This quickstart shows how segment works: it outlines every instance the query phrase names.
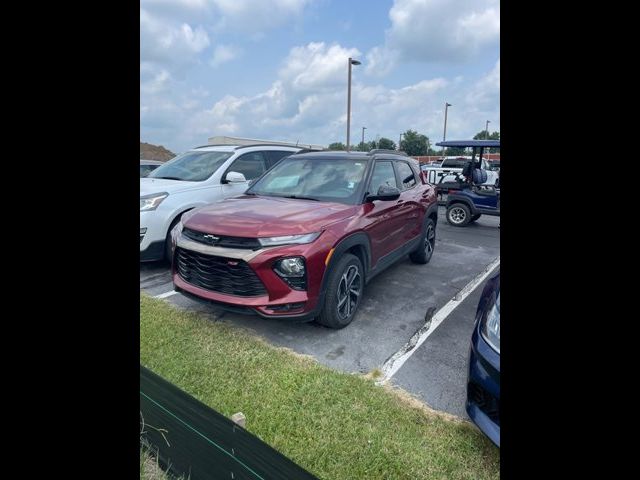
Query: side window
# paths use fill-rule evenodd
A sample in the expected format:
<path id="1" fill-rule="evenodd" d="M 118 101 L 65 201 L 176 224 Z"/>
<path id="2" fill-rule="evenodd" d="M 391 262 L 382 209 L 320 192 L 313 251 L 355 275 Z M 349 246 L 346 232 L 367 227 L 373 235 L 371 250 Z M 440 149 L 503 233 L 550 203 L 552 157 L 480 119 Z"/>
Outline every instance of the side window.
<path id="1" fill-rule="evenodd" d="M 414 172 L 410 166 L 406 162 L 402 161 L 396 161 L 396 168 L 398 172 L 398 181 L 402 186 L 401 190 L 405 190 L 411 188 L 416 185 L 416 180 Z"/>
<path id="2" fill-rule="evenodd" d="M 381 186 L 392 186 L 397 188 L 397 183 L 393 167 L 391 161 L 376 161 L 371 179 L 369 191 L 370 194 L 376 194 Z"/>
<path id="3" fill-rule="evenodd" d="M 264 151 L 267 161 L 267 167 L 270 168 L 274 165 L 281 159 L 286 156 L 296 153 L 292 151 Z"/>
<path id="4" fill-rule="evenodd" d="M 261 152 L 251 152 L 241 156 L 233 162 L 227 171 L 232 171 L 242 173 L 247 180 L 253 180 L 262 174 L 266 169 L 266 162 Z"/>

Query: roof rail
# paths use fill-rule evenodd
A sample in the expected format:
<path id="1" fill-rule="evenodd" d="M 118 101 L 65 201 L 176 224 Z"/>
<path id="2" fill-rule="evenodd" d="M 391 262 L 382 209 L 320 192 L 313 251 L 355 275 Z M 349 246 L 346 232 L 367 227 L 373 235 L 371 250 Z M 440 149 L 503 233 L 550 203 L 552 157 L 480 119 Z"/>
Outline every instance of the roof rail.
<path id="1" fill-rule="evenodd" d="M 386 149 L 374 149 L 369 151 L 367 154 L 370 155 L 380 154 L 382 153 L 399 155 L 404 156 L 408 156 L 406 152 L 402 151 Z"/>
<path id="2" fill-rule="evenodd" d="M 278 147 L 295 148 L 304 149 L 306 148 L 302 145 L 298 146 L 291 145 L 287 145 L 270 143 L 254 143 L 256 144 L 241 145 L 236 147 L 235 150 L 236 150 L 253 147 L 269 146 Z"/>
<path id="3" fill-rule="evenodd" d="M 203 145 L 196 147 L 192 148 L 195 149 L 205 148 L 207 147 L 222 146 L 233 147 L 233 145 L 225 144 L 209 144 L 207 145 Z"/>

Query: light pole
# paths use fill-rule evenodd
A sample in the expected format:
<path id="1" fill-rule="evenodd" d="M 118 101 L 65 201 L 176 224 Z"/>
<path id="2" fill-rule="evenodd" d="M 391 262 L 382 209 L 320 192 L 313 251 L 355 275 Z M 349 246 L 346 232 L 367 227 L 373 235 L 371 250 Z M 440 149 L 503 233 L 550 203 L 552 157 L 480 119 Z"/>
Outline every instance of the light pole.
<path id="1" fill-rule="evenodd" d="M 347 117 L 347 135 L 346 152 L 350 151 L 350 128 L 351 106 L 351 85 L 352 69 L 352 65 L 359 65 L 362 63 L 349 57 L 348 62 L 348 94 Z"/>
<path id="2" fill-rule="evenodd" d="M 364 151 L 364 131 L 368 128 L 363 126 L 362 129 L 362 141 L 361 143 L 363 151 Z"/>
<path id="3" fill-rule="evenodd" d="M 399 137 L 398 150 L 399 152 L 401 149 L 401 141 L 402 137 L 404 134 L 405 133 L 400 133 Z"/>
<path id="4" fill-rule="evenodd" d="M 444 125 L 443 142 L 446 141 L 446 135 L 447 119 L 448 107 L 453 105 L 446 102 L 445 103 L 445 110 Z M 444 159 L 445 152 L 445 148 L 443 145 L 442 154 L 442 155 Z"/>
<path id="5" fill-rule="evenodd" d="M 489 140 L 489 134 L 488 125 L 490 122 L 490 120 L 486 120 L 485 131 L 485 139 Z M 490 149 L 488 147 L 487 149 L 487 156 L 488 158 L 489 154 Z"/>

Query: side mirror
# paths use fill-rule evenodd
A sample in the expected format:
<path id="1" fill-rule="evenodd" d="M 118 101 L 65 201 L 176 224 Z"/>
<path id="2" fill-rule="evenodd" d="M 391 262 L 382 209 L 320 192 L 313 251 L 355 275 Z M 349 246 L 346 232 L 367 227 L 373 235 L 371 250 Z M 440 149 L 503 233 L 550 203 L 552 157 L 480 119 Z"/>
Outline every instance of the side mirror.
<path id="1" fill-rule="evenodd" d="M 245 178 L 244 174 L 237 172 L 231 171 L 226 174 L 224 183 L 234 184 L 239 183 L 243 183 L 247 182 L 246 178 Z"/>
<path id="2" fill-rule="evenodd" d="M 375 200 L 388 201 L 395 200 L 399 198 L 401 193 L 399 189 L 395 187 L 391 186 L 381 185 L 376 195 L 367 195 L 366 201 L 370 202 Z"/>

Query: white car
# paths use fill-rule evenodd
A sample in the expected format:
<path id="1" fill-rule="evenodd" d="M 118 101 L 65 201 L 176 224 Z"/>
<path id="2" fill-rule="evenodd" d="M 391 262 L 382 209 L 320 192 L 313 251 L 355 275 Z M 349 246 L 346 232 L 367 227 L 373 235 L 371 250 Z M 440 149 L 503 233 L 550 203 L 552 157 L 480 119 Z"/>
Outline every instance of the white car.
<path id="1" fill-rule="evenodd" d="M 422 165 L 422 171 L 426 172 L 427 181 L 432 184 L 436 185 L 440 183 L 454 182 L 456 179 L 454 172 L 461 173 L 464 166 L 473 158 L 470 156 L 459 156 L 455 157 L 445 157 L 440 166 Z M 489 163 L 483 158 L 481 162 L 481 169 L 486 171 L 487 175 L 487 181 L 482 185 L 498 185 L 498 181 L 499 175 L 497 171 L 492 171 Z"/>
<path id="2" fill-rule="evenodd" d="M 298 147 L 262 144 L 241 146 L 233 145 L 214 145 L 195 148 L 177 156 L 151 172 L 148 177 L 140 178 L 140 261 L 160 260 L 168 257 L 170 231 L 177 223 L 184 212 L 225 198 L 241 195 L 248 188 L 249 182 L 258 177 L 282 158 L 301 151 Z"/>

